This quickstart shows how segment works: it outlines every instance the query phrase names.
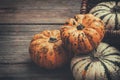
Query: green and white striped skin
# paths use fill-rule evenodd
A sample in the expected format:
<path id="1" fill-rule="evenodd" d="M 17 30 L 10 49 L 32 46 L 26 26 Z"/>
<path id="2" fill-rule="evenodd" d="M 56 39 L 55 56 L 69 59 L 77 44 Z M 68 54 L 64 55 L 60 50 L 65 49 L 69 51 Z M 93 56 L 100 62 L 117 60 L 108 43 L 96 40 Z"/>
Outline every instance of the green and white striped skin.
<path id="1" fill-rule="evenodd" d="M 112 29 L 116 30 L 120 29 L 120 2 L 108 1 L 110 2 L 103 2 L 98 4 L 94 7 L 91 9 L 89 13 L 90 13 L 96 16 L 97 17 L 101 18 L 103 21 L 104 23 L 105 21 L 105 28 L 107 29 L 114 30 Z"/>
<path id="2" fill-rule="evenodd" d="M 94 52 L 94 53 L 90 55 L 78 56 L 74 57 L 71 62 L 71 69 L 73 73 L 73 78 L 74 76 L 75 80 L 120 80 L 120 53 L 117 49 L 113 47 L 108 44 L 104 43 L 100 43 L 96 50 L 96 52 Z"/>

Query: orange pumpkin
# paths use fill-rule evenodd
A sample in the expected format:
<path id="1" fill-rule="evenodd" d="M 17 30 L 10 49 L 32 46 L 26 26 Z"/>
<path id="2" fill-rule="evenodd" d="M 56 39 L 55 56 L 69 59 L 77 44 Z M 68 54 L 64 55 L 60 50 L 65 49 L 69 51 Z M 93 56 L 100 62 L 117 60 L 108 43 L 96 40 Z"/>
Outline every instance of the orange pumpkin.
<path id="1" fill-rule="evenodd" d="M 42 31 L 41 33 L 35 34 L 33 38 L 30 43 L 29 50 L 30 55 L 33 61 L 41 67 L 48 69 L 53 69 L 61 67 L 66 63 L 68 62 L 68 55 L 65 51 L 62 46 L 62 41 L 60 35 L 60 31 L 58 30 L 50 30 L 52 31 L 48 30 L 44 30 L 46 31 Z"/>
<path id="2" fill-rule="evenodd" d="M 63 42 L 64 47 L 70 52 L 72 52 L 76 54 L 80 54 L 84 53 L 84 54 L 89 52 L 93 50 L 95 48 L 96 48 L 103 38 L 104 36 L 104 24 L 102 20 L 96 17 L 91 14 L 79 14 L 77 15 L 73 18 L 71 18 L 67 20 L 65 25 L 62 26 L 60 30 L 61 32 L 61 38 Z"/>

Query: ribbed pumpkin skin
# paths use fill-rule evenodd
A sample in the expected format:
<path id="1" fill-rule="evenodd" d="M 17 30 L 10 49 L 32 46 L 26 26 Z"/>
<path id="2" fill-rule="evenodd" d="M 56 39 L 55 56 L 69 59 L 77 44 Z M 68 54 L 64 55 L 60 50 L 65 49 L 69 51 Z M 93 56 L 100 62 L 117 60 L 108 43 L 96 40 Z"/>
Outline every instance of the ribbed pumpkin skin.
<path id="1" fill-rule="evenodd" d="M 33 61 L 41 67 L 48 69 L 53 69 L 58 68 L 62 66 L 66 63 L 67 63 L 68 59 L 68 55 L 65 51 L 62 46 L 62 41 L 60 36 L 60 32 L 59 30 L 55 30 L 49 31 L 51 30 L 46 30 L 42 32 L 34 35 L 34 36 L 30 43 L 29 50 L 30 55 Z M 52 38 L 51 40 L 50 42 L 50 38 Z"/>
<path id="2" fill-rule="evenodd" d="M 110 2 L 103 2 L 96 5 L 96 6 L 91 9 L 89 13 L 90 13 L 96 16 L 97 17 L 98 17 L 103 20 L 105 24 L 105 28 L 108 29 L 112 30 L 116 30 L 120 29 L 120 2 L 108 1 Z"/>
<path id="3" fill-rule="evenodd" d="M 73 73 L 73 75 L 75 79 L 76 80 L 119 80 L 120 78 L 120 52 L 115 48 L 105 43 L 99 43 L 101 44 L 97 47 L 97 51 L 95 52 L 94 53 L 94 57 L 90 56 L 91 55 L 81 56 L 82 57 L 78 56 L 73 58 L 71 62 L 71 69 Z"/>
<path id="4" fill-rule="evenodd" d="M 83 54 L 81 53 L 85 54 L 89 52 L 95 48 L 96 48 L 99 43 L 100 43 L 103 38 L 104 34 L 104 24 L 100 19 L 96 17 L 91 14 L 79 14 L 77 15 L 73 18 L 71 18 L 67 20 L 65 25 L 62 26 L 60 30 L 61 32 L 61 38 L 63 42 L 64 47 L 70 52 L 72 52 L 76 54 Z M 84 28 L 82 29 L 78 29 L 81 28 L 84 26 Z"/>

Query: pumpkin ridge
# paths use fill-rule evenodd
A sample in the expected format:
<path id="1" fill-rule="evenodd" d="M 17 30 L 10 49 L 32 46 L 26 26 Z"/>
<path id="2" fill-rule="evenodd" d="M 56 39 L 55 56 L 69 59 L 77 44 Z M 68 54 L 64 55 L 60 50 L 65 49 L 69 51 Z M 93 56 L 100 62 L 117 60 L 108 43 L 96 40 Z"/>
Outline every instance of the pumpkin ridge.
<path id="1" fill-rule="evenodd" d="M 86 35 L 88 40 L 91 46 L 92 44 L 93 48 L 95 44 L 94 43 L 92 40 L 91 36 L 85 33 L 85 35 Z"/>
<path id="2" fill-rule="evenodd" d="M 111 46 L 109 45 L 100 52 L 103 53 L 104 53 L 105 50 Z"/>
<path id="3" fill-rule="evenodd" d="M 90 58 L 86 58 L 84 59 L 78 60 L 77 62 L 72 65 L 71 70 L 73 71 L 74 68 L 78 63 L 87 59 L 88 59 Z"/>
<path id="4" fill-rule="evenodd" d="M 116 61 L 114 62 L 110 60 L 106 59 L 104 59 L 104 62 L 108 64 L 108 66 L 112 66 L 111 67 L 110 69 L 109 67 L 109 74 L 111 72 L 111 68 L 118 74 L 120 74 L 118 72 L 120 69 L 117 68 L 120 68 L 120 61 L 119 63 Z M 111 75 L 111 80 L 113 80 L 114 78 L 113 79 Z M 115 78 L 115 80 L 118 80 L 118 77 L 117 79 Z M 115 72 L 114 75 L 115 76 L 116 76 Z M 113 64 L 110 64 L 111 63 Z M 114 65 L 114 66 L 113 67 L 113 65 Z M 107 66 L 106 65 L 106 67 L 107 67 Z M 119 75 L 117 75 L 117 76 L 118 76 Z M 109 79 L 108 78 L 108 80 L 109 80 Z"/>
<path id="5" fill-rule="evenodd" d="M 92 40 L 92 36 L 86 33 L 84 34 L 87 36 L 88 40 L 93 47 L 95 48 L 96 47 L 96 43 Z M 97 32 L 97 31 L 96 30 L 96 32 Z"/>
<path id="6" fill-rule="evenodd" d="M 84 49 L 87 49 L 86 42 L 85 44 L 85 39 L 82 38 L 83 43 L 84 47 Z"/>
<path id="7" fill-rule="evenodd" d="M 104 20 L 103 19 L 108 15 L 112 13 L 107 13 L 105 14 L 101 16 L 100 15 L 100 19 Z"/>
<path id="8" fill-rule="evenodd" d="M 102 9 L 98 9 L 100 10 L 96 10 L 90 13 L 94 14 L 99 11 L 108 11 L 110 10 Z"/>
<path id="9" fill-rule="evenodd" d="M 84 69 L 84 71 L 82 73 L 82 80 L 85 80 L 86 75 L 87 71 L 88 70 L 90 65 L 92 62 L 88 63 Z"/>
<path id="10" fill-rule="evenodd" d="M 108 80 L 112 80 L 111 76 L 110 75 L 109 71 L 107 67 L 104 63 L 104 61 L 103 63 L 100 59 L 101 64 L 104 68 L 105 72 L 105 74 Z"/>
<path id="11" fill-rule="evenodd" d="M 34 58 L 36 63 L 39 63 L 39 61 L 41 58 L 39 53 L 37 53 L 35 58 Z"/>
<path id="12" fill-rule="evenodd" d="M 107 26 L 108 25 L 110 20 L 112 16 L 112 14 L 109 18 L 109 20 L 108 18 L 105 24 Z"/>
<path id="13" fill-rule="evenodd" d="M 111 66 L 110 61 L 113 65 L 114 63 L 114 66 L 120 67 L 119 62 L 114 61 L 116 62 L 114 62 L 108 59 L 104 59 L 105 64 L 106 63 L 114 69 L 115 70 L 117 69 L 115 68 L 112 66 Z"/>
<path id="14" fill-rule="evenodd" d="M 33 41 L 32 41 L 30 45 L 33 47 L 39 45 L 40 43 L 44 43 L 48 42 L 43 39 L 38 39 Z"/>
<path id="15" fill-rule="evenodd" d="M 86 40 L 83 39 L 81 40 L 85 43 L 83 43 L 84 47 L 84 49 L 87 49 L 86 43 L 84 41 Z"/>
<path id="16" fill-rule="evenodd" d="M 120 69 L 120 62 L 114 61 L 112 61 L 108 59 L 103 59 L 110 62 L 114 64 L 114 65 L 119 67 Z"/>
<path id="17" fill-rule="evenodd" d="M 82 34 L 79 34 L 78 37 L 78 49 L 81 50 L 83 49 L 81 45 L 81 40 L 80 35 Z M 85 42 L 83 41 L 82 41 L 83 43 Z"/>
<path id="18" fill-rule="evenodd" d="M 115 28 L 113 29 L 118 30 L 118 25 L 119 27 L 118 20 L 118 15 L 116 11 L 115 14 Z"/>
<path id="19" fill-rule="evenodd" d="M 115 55 L 120 56 L 120 54 L 118 53 L 114 53 L 110 54 L 104 55 L 104 57 L 112 55 Z"/>
<path id="20" fill-rule="evenodd" d="M 56 64 L 57 60 L 57 54 L 55 50 L 53 50 L 53 53 L 55 53 L 54 56 L 54 60 L 53 64 Z M 53 47 L 55 46 L 51 46 Z M 53 48 L 53 49 L 54 49 L 55 48 Z M 56 56 L 56 57 L 55 58 L 55 56 Z"/>
<path id="21" fill-rule="evenodd" d="M 96 6 L 105 6 L 105 7 L 110 9 L 112 7 L 107 6 L 109 5 L 103 4 L 99 4 Z"/>
<path id="22" fill-rule="evenodd" d="M 72 45 L 71 44 L 69 40 L 70 34 L 69 32 L 67 37 L 65 37 L 65 42 L 64 40 L 65 44 L 65 46 L 66 48 L 68 44 Z M 72 50 L 72 49 L 71 48 L 71 50 Z"/>

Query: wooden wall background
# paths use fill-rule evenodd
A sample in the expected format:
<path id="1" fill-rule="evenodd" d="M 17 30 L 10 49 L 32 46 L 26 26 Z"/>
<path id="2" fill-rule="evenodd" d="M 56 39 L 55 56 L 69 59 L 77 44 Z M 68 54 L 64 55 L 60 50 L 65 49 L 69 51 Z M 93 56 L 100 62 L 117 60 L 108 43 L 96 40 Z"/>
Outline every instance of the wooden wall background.
<path id="1" fill-rule="evenodd" d="M 66 19 L 74 16 L 74 15 L 79 13 L 80 9 L 80 0 L 0 0 L 0 80 L 73 80 L 72 74 L 69 68 L 71 67 L 69 66 L 64 67 L 61 69 L 57 70 L 49 71 L 42 69 L 33 63 L 30 58 L 28 50 L 29 44 L 31 39 L 33 35 L 40 32 L 41 31 L 48 29 L 52 30 L 53 29 L 59 29 Z"/>

